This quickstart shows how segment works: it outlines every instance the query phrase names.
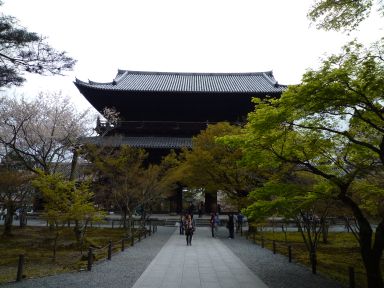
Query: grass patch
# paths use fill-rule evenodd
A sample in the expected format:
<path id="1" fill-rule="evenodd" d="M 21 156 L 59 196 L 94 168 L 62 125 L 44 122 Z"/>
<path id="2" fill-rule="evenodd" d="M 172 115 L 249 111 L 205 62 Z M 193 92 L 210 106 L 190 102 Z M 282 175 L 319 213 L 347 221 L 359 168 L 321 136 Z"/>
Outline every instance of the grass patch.
<path id="1" fill-rule="evenodd" d="M 349 285 L 348 267 L 354 267 L 356 283 L 356 287 L 367 287 L 365 271 L 361 257 L 358 244 L 352 233 L 336 233 L 330 232 L 328 238 L 328 244 L 320 242 L 317 253 L 317 269 L 318 273 L 335 280 L 347 286 Z M 288 245 L 292 246 L 292 258 L 294 262 L 300 263 L 311 268 L 308 251 L 306 249 L 301 236 L 299 232 L 287 232 L 287 241 L 285 241 L 285 235 L 281 232 L 267 232 L 263 231 L 256 234 L 256 240 L 257 244 L 261 245 L 261 237 L 263 236 L 265 240 L 265 248 L 273 250 L 272 240 L 276 240 L 276 252 L 288 256 Z M 250 235 L 250 241 L 253 241 L 253 235 Z M 384 273 L 384 263 L 382 263 L 382 270 Z"/>
<path id="2" fill-rule="evenodd" d="M 56 255 L 56 259 L 53 258 L 53 246 L 54 232 L 50 231 L 48 227 L 24 227 L 26 228 L 13 227 L 12 236 L 6 237 L 0 235 L 0 283 L 4 283 L 14 281 L 16 277 L 18 258 L 20 254 L 25 254 L 25 268 L 24 275 L 28 278 L 45 276 L 70 271 L 76 271 L 86 269 L 87 263 L 87 249 L 83 249 L 83 256 L 74 236 L 73 228 L 64 228 L 60 234 Z M 96 260 L 105 259 L 107 256 L 107 249 L 97 250 L 96 249 L 107 246 L 110 240 L 115 243 L 123 238 L 126 230 L 118 228 L 114 229 L 108 228 L 89 228 L 86 236 L 85 247 L 91 246 L 95 247 L 95 256 Z M 113 246 L 113 252 L 118 252 L 121 248 L 121 243 L 118 243 Z M 125 246 L 130 246 L 130 241 L 126 241 Z M 2 225 L 0 229 L 2 232 Z"/>

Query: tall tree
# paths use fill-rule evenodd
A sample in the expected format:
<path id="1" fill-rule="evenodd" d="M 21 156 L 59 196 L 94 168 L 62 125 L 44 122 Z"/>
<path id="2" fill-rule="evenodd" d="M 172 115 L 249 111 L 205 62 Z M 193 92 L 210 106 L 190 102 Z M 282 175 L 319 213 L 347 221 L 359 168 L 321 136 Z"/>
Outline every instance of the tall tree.
<path id="1" fill-rule="evenodd" d="M 193 139 L 193 150 L 185 150 L 181 156 L 182 160 L 179 167 L 179 171 L 180 181 L 191 188 L 204 188 L 207 193 L 222 191 L 229 201 L 239 209 L 244 207 L 247 194 L 262 182 L 264 177 L 255 170 L 251 170 L 242 164 L 243 150 L 237 147 L 233 147 L 221 142 L 216 141 L 219 137 L 227 135 L 235 135 L 240 133 L 242 127 L 230 125 L 227 121 L 213 125 L 208 125 L 207 129 L 203 131 Z"/>
<path id="2" fill-rule="evenodd" d="M 12 97 L 4 97 L 0 98 L 0 143 L 6 147 L 8 152 L 15 154 L 23 163 L 26 168 L 31 171 L 37 173 L 39 168 L 47 174 L 56 172 L 65 167 L 61 163 L 70 162 L 71 156 L 78 144 L 79 138 L 87 134 L 89 130 L 88 124 L 87 111 L 81 113 L 77 112 L 67 97 L 62 96 L 61 93 L 46 94 L 40 93 L 37 97 L 28 101 L 24 98 Z M 72 174 L 68 171 L 68 175 Z"/>
<path id="3" fill-rule="evenodd" d="M 296 171 L 295 165 L 284 163 L 280 169 L 276 171 L 264 185 L 252 191 L 249 196 L 251 204 L 244 211 L 250 221 L 263 221 L 268 217 L 284 217 L 287 219 L 294 219 L 298 227 L 310 257 L 311 262 L 315 265 L 317 248 L 321 239 L 320 236 L 323 235 L 323 240 L 326 240 L 327 232 L 326 218 L 332 205 L 332 186 L 328 185 L 325 180 L 319 177 L 305 171 Z"/>
<path id="4" fill-rule="evenodd" d="M 277 166 L 283 163 L 289 163 L 301 169 L 322 177 L 336 188 L 330 196 L 346 205 L 357 219 L 358 229 L 356 234 L 367 275 L 369 287 L 383 287 L 380 265 L 384 244 L 384 218 L 382 212 L 382 187 L 377 185 L 373 193 L 356 187 L 369 177 L 382 177 L 384 158 L 383 104 L 384 70 L 382 58 L 382 43 L 368 50 L 355 43 L 345 47 L 342 54 L 329 57 L 317 71 L 311 70 L 304 75 L 302 84 L 289 87 L 279 100 L 268 99 L 256 101 L 256 111 L 250 114 L 247 137 L 242 142 L 247 149 L 248 161 L 266 163 Z M 378 225 L 374 234 L 370 219 L 372 215 L 378 218 Z"/>
<path id="5" fill-rule="evenodd" d="M 101 215 L 94 206 L 93 199 L 93 194 L 89 189 L 89 183 L 85 182 L 79 183 L 75 181 L 66 180 L 61 174 L 52 174 L 48 175 L 40 172 L 38 177 L 33 181 L 33 185 L 43 194 L 45 201 L 43 216 L 52 226 L 54 228 L 55 234 L 53 249 L 53 256 L 56 257 L 57 243 L 62 229 L 68 221 L 74 221 L 75 223 L 74 232 L 76 238 L 82 249 L 83 241 L 90 221 L 96 221 L 101 219 Z"/>
<path id="6" fill-rule="evenodd" d="M 3 236 L 4 235 L 8 236 L 12 234 L 12 227 L 13 217 L 17 208 L 21 208 L 25 209 L 27 204 L 31 204 L 34 192 L 30 185 L 30 181 L 32 180 L 34 175 L 30 171 L 20 170 L 14 169 L 8 165 L 3 163 L 0 167 L 0 202 L 2 202 L 7 212 L 5 216 Z M 20 222 L 23 226 L 25 224 L 24 220 L 24 213 L 20 213 Z"/>
<path id="7" fill-rule="evenodd" d="M 384 2 L 380 0 L 316 0 L 308 14 L 309 19 L 317 24 L 317 27 L 326 30 L 345 30 L 349 31 L 357 28 L 359 24 L 369 16 L 375 4 L 382 14 L 384 13 Z"/>
<path id="8" fill-rule="evenodd" d="M 23 77 L 23 72 L 27 72 L 44 75 L 61 75 L 64 71 L 72 69 L 76 62 L 75 60 L 67 56 L 65 52 L 56 50 L 47 43 L 46 38 L 40 36 L 36 33 L 30 32 L 25 28 L 21 26 L 16 18 L 0 13 L 0 87 L 8 87 L 13 85 L 20 86 L 25 80 Z M 0 1 L 0 6 L 3 4 Z"/>

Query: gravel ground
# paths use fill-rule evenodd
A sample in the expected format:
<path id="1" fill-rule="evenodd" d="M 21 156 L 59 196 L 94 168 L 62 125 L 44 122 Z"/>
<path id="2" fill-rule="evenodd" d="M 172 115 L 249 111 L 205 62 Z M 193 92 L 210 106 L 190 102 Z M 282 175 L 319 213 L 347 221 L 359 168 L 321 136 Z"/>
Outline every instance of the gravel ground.
<path id="1" fill-rule="evenodd" d="M 168 240 L 175 229 L 174 227 L 159 227 L 157 233 L 135 244 L 134 247 L 130 247 L 123 252 L 112 256 L 112 261 L 105 260 L 94 265 L 91 272 L 79 272 L 67 273 L 46 277 L 33 279 L 29 279 L 4 285 L 0 287 L 19 288 L 49 287 L 72 288 L 101 287 L 128 288 L 132 286 L 144 271 L 163 246 Z"/>
<path id="2" fill-rule="evenodd" d="M 270 250 L 261 248 L 259 245 L 256 245 L 242 237 L 235 235 L 235 240 L 227 239 L 228 233 L 225 228 L 221 228 L 218 234 L 218 238 L 254 272 L 266 284 L 271 288 L 339 288 L 344 286 L 334 281 L 328 279 L 320 275 L 313 275 L 308 268 L 296 263 L 288 263 L 287 257 L 277 254 L 274 255 Z"/>

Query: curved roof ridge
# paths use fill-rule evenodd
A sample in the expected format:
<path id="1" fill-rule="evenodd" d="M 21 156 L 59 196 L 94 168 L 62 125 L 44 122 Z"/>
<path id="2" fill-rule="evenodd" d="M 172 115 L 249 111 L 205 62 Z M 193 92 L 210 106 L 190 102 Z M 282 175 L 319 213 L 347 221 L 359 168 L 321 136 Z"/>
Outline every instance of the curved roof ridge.
<path id="1" fill-rule="evenodd" d="M 123 70 L 118 70 L 118 73 L 112 83 L 115 85 L 117 84 L 126 77 L 129 73 L 129 71 Z M 123 72 L 121 75 L 120 72 Z"/>
<path id="2" fill-rule="evenodd" d="M 263 75 L 267 80 L 268 81 L 273 85 L 277 85 L 278 83 L 273 76 L 272 72 L 269 76 L 267 73 L 263 72 Z"/>
<path id="3" fill-rule="evenodd" d="M 92 85 L 102 85 L 113 84 L 113 82 L 99 82 L 93 81 L 88 79 L 88 83 Z"/>
<path id="4" fill-rule="evenodd" d="M 88 82 L 83 81 L 79 79 L 76 76 L 75 79 L 74 83 L 76 83 L 86 85 L 106 85 L 113 84 L 113 82 L 99 82 L 93 81 L 88 79 Z"/>
<path id="5" fill-rule="evenodd" d="M 272 71 L 256 72 L 229 72 L 231 73 L 223 72 L 172 72 L 150 71 L 146 71 L 128 70 L 118 69 L 118 73 L 116 77 L 122 77 L 123 75 L 132 74 L 154 75 L 167 75 L 196 76 L 200 75 L 209 76 L 242 76 L 264 75 L 262 74 L 272 75 Z"/>

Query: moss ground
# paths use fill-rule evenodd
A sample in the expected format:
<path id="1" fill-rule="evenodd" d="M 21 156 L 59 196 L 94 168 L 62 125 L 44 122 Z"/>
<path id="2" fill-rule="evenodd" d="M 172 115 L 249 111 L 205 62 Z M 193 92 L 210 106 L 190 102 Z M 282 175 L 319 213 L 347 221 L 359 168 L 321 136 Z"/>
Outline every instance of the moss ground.
<path id="1" fill-rule="evenodd" d="M 26 227 L 22 229 L 14 227 L 12 235 L 8 237 L 0 236 L 0 283 L 14 281 L 16 277 L 18 258 L 20 254 L 25 254 L 25 266 L 24 277 L 39 277 L 69 271 L 73 271 L 85 269 L 87 265 L 86 256 L 87 252 L 85 248 L 82 254 L 79 247 L 76 242 L 72 228 L 64 228 L 60 233 L 56 258 L 53 258 L 53 241 L 55 234 L 46 227 Z M 96 248 L 106 247 L 110 240 L 115 244 L 113 249 L 115 253 L 121 249 L 121 244 L 117 242 L 125 236 L 125 230 L 121 229 L 99 228 L 90 228 L 86 235 L 86 240 L 85 247 L 92 246 Z M 95 254 L 96 260 L 102 259 L 107 257 L 107 248 L 98 250 Z M 125 247 L 129 246 L 128 242 Z M 0 225 L 0 232 L 2 228 Z"/>
<path id="2" fill-rule="evenodd" d="M 349 280 L 348 267 L 354 267 L 355 273 L 356 287 L 366 287 L 365 271 L 357 242 L 352 233 L 329 233 L 327 244 L 320 242 L 317 253 L 317 271 L 321 274 L 338 281 L 348 286 Z M 258 232 L 256 235 L 256 243 L 261 245 L 261 235 L 265 240 L 265 248 L 273 250 L 272 240 L 276 240 L 276 252 L 288 256 L 288 245 L 292 246 L 292 261 L 311 267 L 309 258 L 309 254 L 304 244 L 300 233 L 296 232 L 288 232 L 285 240 L 285 234 L 281 232 Z M 250 241 L 253 241 L 253 235 L 250 235 Z M 381 269 L 384 273 L 384 262 Z"/>

